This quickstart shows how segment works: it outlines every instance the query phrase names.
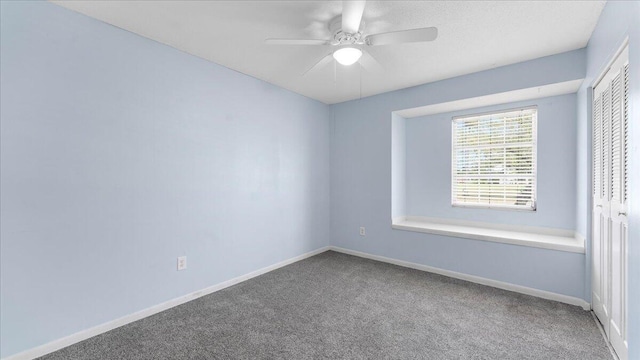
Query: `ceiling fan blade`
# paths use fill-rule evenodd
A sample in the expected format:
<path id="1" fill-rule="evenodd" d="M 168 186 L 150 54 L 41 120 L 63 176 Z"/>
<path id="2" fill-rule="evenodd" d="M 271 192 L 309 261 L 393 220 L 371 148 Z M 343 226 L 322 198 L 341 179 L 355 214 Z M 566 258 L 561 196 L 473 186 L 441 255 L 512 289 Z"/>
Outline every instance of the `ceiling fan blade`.
<path id="1" fill-rule="evenodd" d="M 381 73 L 384 71 L 384 67 L 377 61 L 374 56 L 367 51 L 363 51 L 362 56 L 359 61 L 360 65 L 369 73 Z"/>
<path id="2" fill-rule="evenodd" d="M 424 28 L 414 29 L 370 35 L 365 38 L 365 43 L 368 45 L 373 46 L 404 43 L 434 41 L 438 35 L 438 31 L 436 27 L 430 27 L 428 28 Z"/>
<path id="3" fill-rule="evenodd" d="M 353 34 L 357 33 L 359 29 L 366 1 L 364 0 L 343 0 L 342 25 L 342 31 L 346 33 Z"/>
<path id="4" fill-rule="evenodd" d="M 320 69 L 325 66 L 330 62 L 333 60 L 332 52 L 322 58 L 317 62 L 310 68 L 305 71 L 301 76 L 305 76 L 309 73 Z"/>
<path id="5" fill-rule="evenodd" d="M 277 39 L 271 38 L 269 39 L 265 39 L 264 43 L 270 45 L 327 45 L 330 43 L 326 40 L 318 39 Z"/>

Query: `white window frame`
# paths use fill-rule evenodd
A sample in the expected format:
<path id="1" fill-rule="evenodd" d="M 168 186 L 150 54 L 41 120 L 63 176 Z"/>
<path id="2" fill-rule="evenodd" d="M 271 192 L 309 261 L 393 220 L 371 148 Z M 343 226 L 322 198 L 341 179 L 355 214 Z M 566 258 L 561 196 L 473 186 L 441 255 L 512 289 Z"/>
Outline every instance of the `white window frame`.
<path id="1" fill-rule="evenodd" d="M 538 110 L 537 106 L 524 107 L 499 110 L 481 113 L 477 113 L 458 116 L 452 118 L 451 159 L 451 203 L 453 207 L 470 208 L 478 208 L 523 211 L 537 211 L 537 124 Z M 465 203 L 457 202 L 456 195 L 454 191 L 454 187 L 456 182 L 456 171 L 457 167 L 456 156 L 456 123 L 463 121 L 481 117 L 501 115 L 508 113 L 528 110 L 534 110 L 532 122 L 532 159 L 533 163 L 532 180 L 532 206 L 520 205 L 490 204 L 491 203 Z M 500 178 L 500 175 L 495 176 Z"/>

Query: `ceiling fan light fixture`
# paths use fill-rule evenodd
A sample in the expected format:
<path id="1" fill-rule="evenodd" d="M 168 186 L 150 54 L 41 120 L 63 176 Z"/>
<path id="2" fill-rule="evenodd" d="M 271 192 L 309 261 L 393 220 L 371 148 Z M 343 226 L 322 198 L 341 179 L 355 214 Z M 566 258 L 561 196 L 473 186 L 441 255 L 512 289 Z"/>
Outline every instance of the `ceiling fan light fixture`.
<path id="1" fill-rule="evenodd" d="M 358 61 L 362 55 L 362 51 L 359 49 L 350 47 L 346 47 L 338 50 L 333 53 L 333 56 L 336 61 L 341 64 L 347 66 L 351 65 Z"/>

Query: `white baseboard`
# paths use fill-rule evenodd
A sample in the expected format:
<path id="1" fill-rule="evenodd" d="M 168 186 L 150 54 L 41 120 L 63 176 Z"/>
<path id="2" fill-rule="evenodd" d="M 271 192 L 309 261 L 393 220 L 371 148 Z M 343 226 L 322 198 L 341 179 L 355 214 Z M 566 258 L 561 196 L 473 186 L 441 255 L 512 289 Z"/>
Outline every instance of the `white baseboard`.
<path id="1" fill-rule="evenodd" d="M 360 257 L 374 260 L 414 269 L 438 274 L 472 282 L 501 289 L 556 301 L 582 307 L 585 310 L 591 310 L 591 305 L 583 299 L 570 296 L 527 287 L 490 279 L 429 266 L 390 258 L 338 247 L 331 245 L 330 250 Z"/>
<path id="2" fill-rule="evenodd" d="M 68 336 L 10 356 L 4 360 L 14 360 L 33 359 L 53 352 L 87 339 L 163 311 L 201 297 L 237 284 L 301 260 L 317 255 L 330 249 L 331 248 L 327 246 L 277 263 L 249 273 L 223 282 L 159 304 L 102 324 L 73 334 Z"/>
<path id="3" fill-rule="evenodd" d="M 5 360 L 14 360 L 33 359 L 53 352 L 87 339 L 171 308 L 226 288 L 290 264 L 316 255 L 329 250 L 392 264 L 442 275 L 502 289 L 578 306 L 586 310 L 590 310 L 592 306 L 583 299 L 489 279 L 409 262 L 347 249 L 334 246 L 327 246 L 280 262 L 252 272 L 162 303 L 88 329 L 80 331 L 68 336 L 5 358 Z"/>

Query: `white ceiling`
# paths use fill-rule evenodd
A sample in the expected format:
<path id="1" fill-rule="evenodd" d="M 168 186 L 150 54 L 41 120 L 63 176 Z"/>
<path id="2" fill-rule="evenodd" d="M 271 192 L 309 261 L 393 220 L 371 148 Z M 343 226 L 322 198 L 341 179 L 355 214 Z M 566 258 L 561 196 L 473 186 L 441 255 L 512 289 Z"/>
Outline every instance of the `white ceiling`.
<path id="1" fill-rule="evenodd" d="M 363 17 L 366 34 L 434 26 L 439 30 L 438 39 L 432 42 L 370 47 L 370 53 L 383 65 L 383 71 L 370 73 L 357 66 L 345 67 L 334 62 L 321 69 L 302 76 L 305 71 L 332 49 L 320 46 L 276 46 L 263 44 L 265 38 L 315 38 L 328 39 L 332 36 L 327 27 L 329 21 L 341 13 L 342 1 L 52 1 L 57 4 L 246 74 L 329 104 L 350 100 L 581 48 L 586 45 L 606 1 L 367 1 Z"/>

